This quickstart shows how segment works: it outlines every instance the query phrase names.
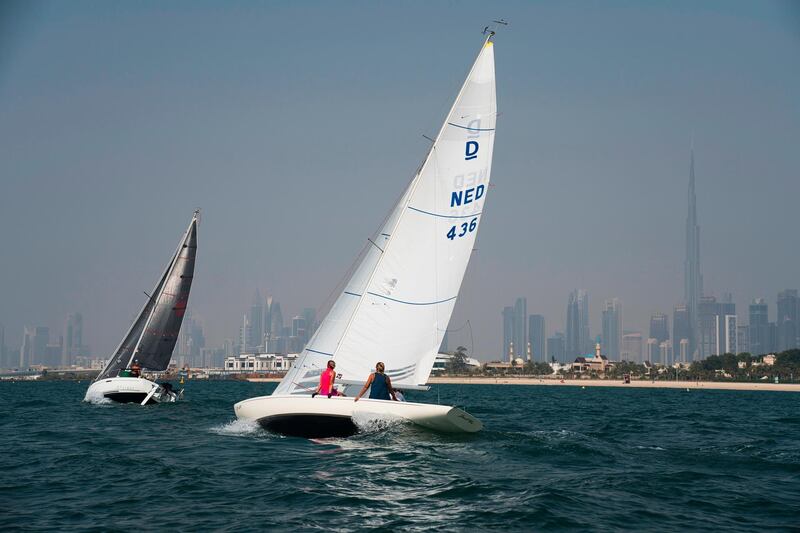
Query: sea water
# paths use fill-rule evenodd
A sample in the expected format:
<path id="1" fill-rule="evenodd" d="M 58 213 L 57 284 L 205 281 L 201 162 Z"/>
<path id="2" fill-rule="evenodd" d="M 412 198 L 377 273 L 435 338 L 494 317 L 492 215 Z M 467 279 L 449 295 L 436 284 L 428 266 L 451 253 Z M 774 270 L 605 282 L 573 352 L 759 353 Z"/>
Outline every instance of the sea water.
<path id="1" fill-rule="evenodd" d="M 435 385 L 430 392 L 409 392 L 409 400 L 461 405 L 484 422 L 485 430 L 473 435 L 438 434 L 397 421 L 366 421 L 360 434 L 350 438 L 313 441 L 277 436 L 233 417 L 234 402 L 273 391 L 275 384 L 189 381 L 183 403 L 148 406 L 84 403 L 87 382 L 0 382 L 0 530 L 164 530 L 168 531 L 345 530 L 379 529 L 403 531 L 514 530 L 738 530 L 791 529 L 800 526 L 800 395 L 795 393 L 732 391 L 472 385 Z"/>

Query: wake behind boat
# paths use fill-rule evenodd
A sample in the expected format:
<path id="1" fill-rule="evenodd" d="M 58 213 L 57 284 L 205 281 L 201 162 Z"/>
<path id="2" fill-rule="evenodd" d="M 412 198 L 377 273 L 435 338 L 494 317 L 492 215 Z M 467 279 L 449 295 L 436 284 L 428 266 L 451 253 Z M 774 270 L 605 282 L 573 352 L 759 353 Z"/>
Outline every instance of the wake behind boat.
<path id="1" fill-rule="evenodd" d="M 313 399 L 309 394 L 317 384 L 329 358 L 335 361 L 337 369 L 336 381 L 350 396 L 364 384 L 377 360 L 386 362 L 386 373 L 396 389 L 419 389 L 427 382 L 458 295 L 477 234 L 489 185 L 496 118 L 495 76 L 493 42 L 494 31 L 489 33 L 426 158 L 384 223 L 368 242 L 359 263 L 313 337 L 271 396 L 249 399 L 235 404 L 237 418 L 256 421 L 264 427 L 284 434 L 308 437 L 344 436 L 355 432 L 359 416 L 400 418 L 437 431 L 470 432 L 480 431 L 482 423 L 467 413 L 454 407 L 415 403 L 319 396 Z"/>
<path id="2" fill-rule="evenodd" d="M 141 376 L 144 371 L 163 371 L 168 367 L 180 330 L 187 305 L 193 278 L 197 244 L 197 225 L 199 212 L 195 211 L 189 226 L 182 238 L 171 260 L 152 293 L 111 358 L 86 393 L 84 401 L 94 401 L 106 399 L 122 403 L 139 403 L 143 405 L 154 403 L 174 402 L 183 397 L 183 390 L 175 391 L 169 383 L 159 383 Z"/>

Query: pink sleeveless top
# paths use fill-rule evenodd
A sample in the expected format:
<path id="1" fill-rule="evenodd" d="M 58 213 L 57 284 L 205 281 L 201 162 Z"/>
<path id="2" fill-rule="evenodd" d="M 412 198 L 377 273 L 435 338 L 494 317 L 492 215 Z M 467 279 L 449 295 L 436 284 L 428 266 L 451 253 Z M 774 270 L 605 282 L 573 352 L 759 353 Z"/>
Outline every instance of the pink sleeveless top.
<path id="1" fill-rule="evenodd" d="M 323 372 L 320 379 L 320 395 L 326 395 L 332 392 L 330 385 L 331 380 L 331 376 L 335 374 L 334 369 L 326 368 Z"/>

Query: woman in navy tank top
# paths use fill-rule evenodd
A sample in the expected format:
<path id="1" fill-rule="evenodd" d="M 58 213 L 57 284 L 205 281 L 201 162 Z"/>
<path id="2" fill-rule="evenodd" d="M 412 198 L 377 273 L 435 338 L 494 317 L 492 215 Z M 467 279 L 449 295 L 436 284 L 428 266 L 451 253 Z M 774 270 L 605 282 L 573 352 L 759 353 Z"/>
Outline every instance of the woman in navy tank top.
<path id="1" fill-rule="evenodd" d="M 392 400 L 397 401 L 389 376 L 384 373 L 385 369 L 385 364 L 379 361 L 376 365 L 376 372 L 372 373 L 359 393 L 355 398 L 357 402 L 369 387 L 370 390 L 369 399 L 388 400 Z"/>

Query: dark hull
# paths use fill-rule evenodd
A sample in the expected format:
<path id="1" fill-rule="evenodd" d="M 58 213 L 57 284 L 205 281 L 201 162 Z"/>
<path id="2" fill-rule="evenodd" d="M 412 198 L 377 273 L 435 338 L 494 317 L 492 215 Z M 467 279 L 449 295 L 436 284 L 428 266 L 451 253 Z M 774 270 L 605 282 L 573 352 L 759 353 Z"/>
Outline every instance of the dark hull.
<path id="1" fill-rule="evenodd" d="M 265 429 L 282 435 L 306 438 L 315 438 L 348 437 L 358 433 L 358 428 L 349 416 L 341 416 L 310 414 L 293 414 L 289 415 L 280 415 L 262 418 L 257 422 Z"/>
<path id="2" fill-rule="evenodd" d="M 120 403 L 136 403 L 141 404 L 147 395 L 146 393 L 130 392 L 118 392 L 114 393 L 107 393 L 103 396 L 113 401 Z M 156 403 L 156 401 L 151 397 L 146 404 L 148 405 Z"/>

